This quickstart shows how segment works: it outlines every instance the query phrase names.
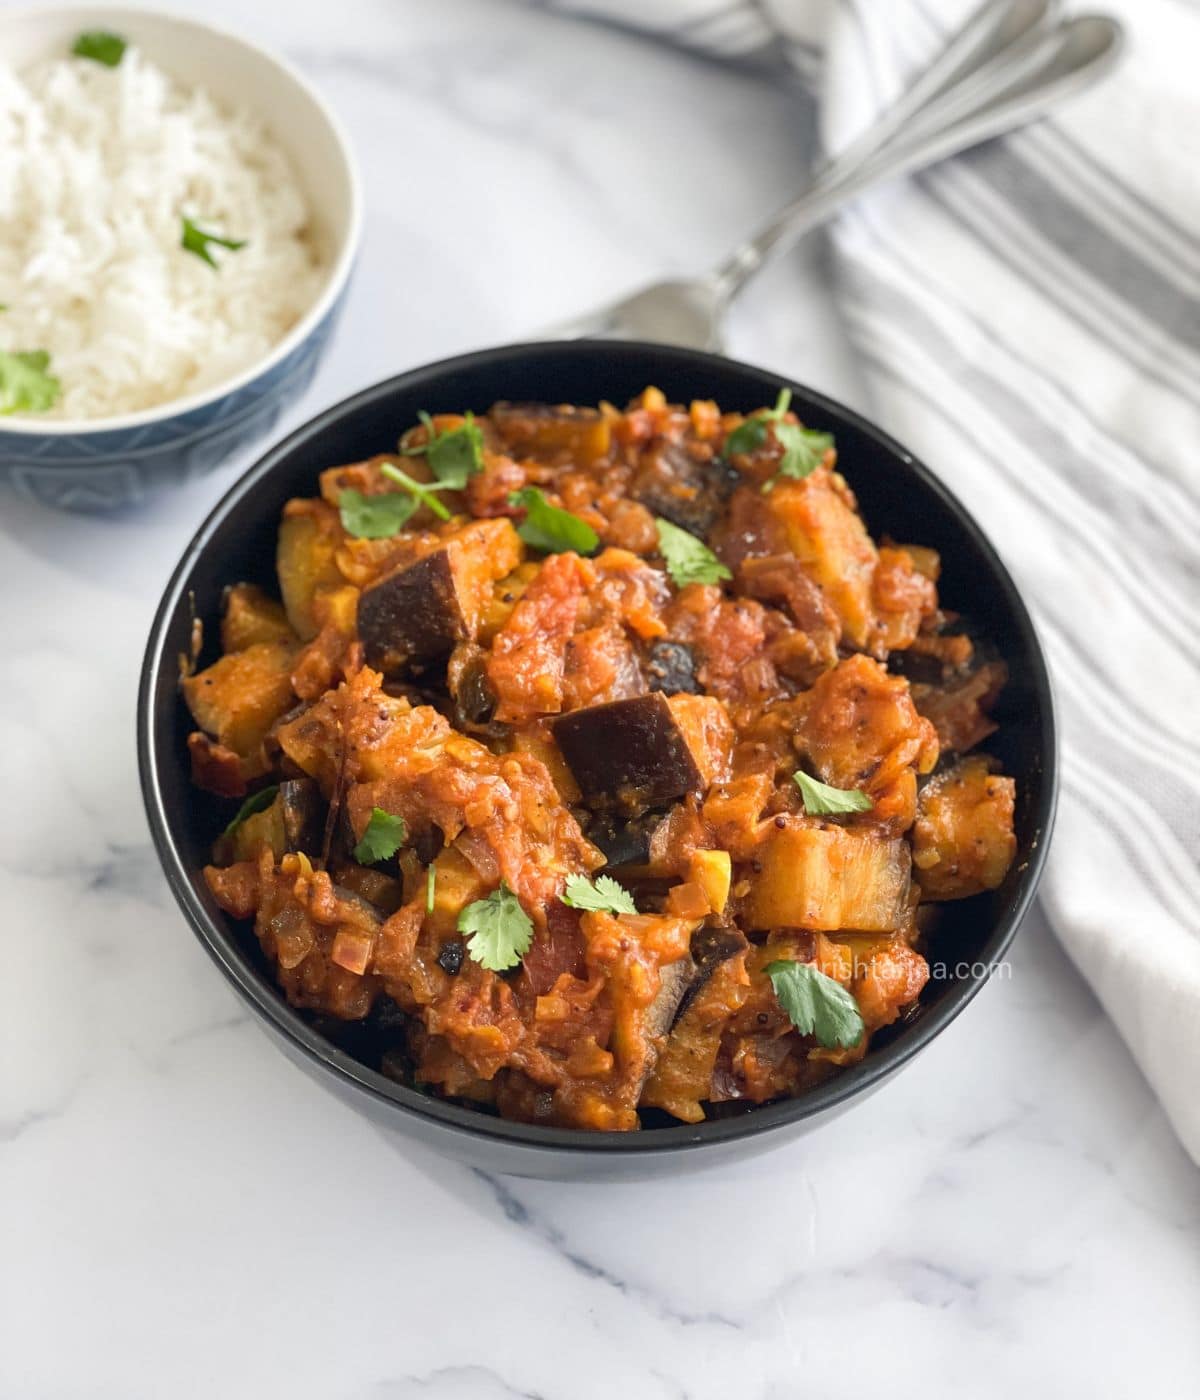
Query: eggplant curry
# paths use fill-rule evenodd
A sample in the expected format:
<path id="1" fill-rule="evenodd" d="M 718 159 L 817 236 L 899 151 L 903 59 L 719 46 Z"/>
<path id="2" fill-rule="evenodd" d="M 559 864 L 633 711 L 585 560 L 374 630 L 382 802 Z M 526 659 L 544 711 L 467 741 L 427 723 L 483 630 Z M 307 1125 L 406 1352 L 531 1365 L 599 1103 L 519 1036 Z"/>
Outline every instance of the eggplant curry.
<path id="1" fill-rule="evenodd" d="M 223 911 L 249 922 L 286 999 L 390 1075 L 425 1091 L 521 1121 L 616 1132 L 794 1095 L 864 1056 L 876 1031 L 912 1014 L 930 972 L 921 945 L 930 905 L 998 887 L 1014 858 L 1014 782 L 975 748 L 996 728 L 989 715 L 1005 671 L 938 603 L 938 555 L 919 544 L 876 543 L 867 533 L 829 435 L 798 423 L 788 393 L 747 417 L 702 400 L 680 407 L 650 388 L 624 409 L 498 403 L 485 417 L 422 414 L 392 454 L 323 471 L 318 496 L 287 502 L 278 533 L 278 601 L 251 583 L 233 583 L 224 594 L 220 659 L 198 672 L 186 662 L 181 690 L 197 726 L 188 741 L 195 783 L 238 807 L 203 874 Z"/>

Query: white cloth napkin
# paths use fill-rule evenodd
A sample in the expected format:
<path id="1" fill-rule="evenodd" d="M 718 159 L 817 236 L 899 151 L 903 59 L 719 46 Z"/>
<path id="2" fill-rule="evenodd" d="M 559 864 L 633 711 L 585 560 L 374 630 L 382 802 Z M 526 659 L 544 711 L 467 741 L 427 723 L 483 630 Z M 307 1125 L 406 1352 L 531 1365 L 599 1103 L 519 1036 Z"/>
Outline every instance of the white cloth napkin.
<path id="1" fill-rule="evenodd" d="M 874 393 L 878 419 L 936 469 L 981 520 L 1029 599 L 1052 667 L 1061 723 L 1062 801 L 1041 895 L 1054 929 L 1122 1033 L 1194 1159 L 1200 1159 L 1200 570 L 1200 110 L 1194 60 L 1200 51 L 1200 8 L 1191 0 L 1102 0 L 1129 28 L 1131 50 L 1115 76 L 1050 119 L 860 200 L 831 226 L 842 312 Z M 589 14 L 741 62 L 785 63 L 818 98 L 824 146 L 833 152 L 923 65 L 976 0 L 595 0 L 540 0 L 548 9 Z"/>

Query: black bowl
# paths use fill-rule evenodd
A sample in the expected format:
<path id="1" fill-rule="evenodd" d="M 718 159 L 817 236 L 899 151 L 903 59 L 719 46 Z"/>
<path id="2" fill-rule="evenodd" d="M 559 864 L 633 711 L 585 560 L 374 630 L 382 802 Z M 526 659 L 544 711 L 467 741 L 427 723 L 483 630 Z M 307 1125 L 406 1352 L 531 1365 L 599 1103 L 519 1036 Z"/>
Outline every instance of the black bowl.
<path id="1" fill-rule="evenodd" d="M 593 403 L 604 397 L 619 404 L 654 383 L 674 402 L 713 397 L 723 408 L 747 411 L 774 400 L 780 381 L 772 374 L 707 354 L 639 343 L 556 342 L 481 351 L 405 373 L 330 408 L 268 453 L 237 482 L 201 527 L 174 573 L 152 626 L 140 689 L 138 721 L 141 782 L 153 836 L 171 888 L 200 940 L 262 1023 L 297 1063 L 371 1118 L 411 1139 L 488 1170 L 546 1178 L 611 1178 L 655 1175 L 749 1156 L 814 1126 L 875 1089 L 943 1029 L 977 992 L 1007 948 L 1031 902 L 1044 858 L 1055 804 L 1055 743 L 1051 691 L 1039 642 L 1014 583 L 980 528 L 936 477 L 903 448 L 854 412 L 812 391 L 793 385 L 794 405 L 804 422 L 836 433 L 840 458 L 872 533 L 934 546 L 942 555 L 941 593 L 948 606 L 968 614 L 1006 659 L 1010 673 L 992 749 L 1017 781 L 1017 858 L 1000 890 L 946 906 L 929 960 L 947 964 L 946 976 L 929 981 L 917 1017 L 876 1037 L 865 1061 L 794 1100 L 754 1107 L 700 1124 L 649 1127 L 638 1133 L 604 1135 L 506 1122 L 487 1114 L 423 1096 L 372 1069 L 286 1004 L 263 964 L 253 937 L 219 911 L 200 874 L 224 811 L 191 785 L 184 739 L 192 726 L 178 693 L 178 656 L 188 650 L 193 608 L 214 638 L 223 585 L 248 579 L 273 588 L 275 538 L 281 507 L 290 496 L 312 494 L 321 468 L 388 450 L 419 411 L 485 411 L 498 399 Z"/>

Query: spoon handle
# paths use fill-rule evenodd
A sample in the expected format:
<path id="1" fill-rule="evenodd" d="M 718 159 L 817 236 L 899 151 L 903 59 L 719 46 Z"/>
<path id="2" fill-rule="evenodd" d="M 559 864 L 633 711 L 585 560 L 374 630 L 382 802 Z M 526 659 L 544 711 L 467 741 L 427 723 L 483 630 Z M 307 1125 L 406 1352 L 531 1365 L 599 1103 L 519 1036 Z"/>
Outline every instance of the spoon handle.
<path id="1" fill-rule="evenodd" d="M 780 251 L 873 183 L 911 172 L 1030 121 L 1066 96 L 1087 88 L 1115 64 L 1122 48 L 1122 31 L 1115 21 L 1099 16 L 1079 17 L 1045 30 L 1044 23 L 1051 10 L 1036 0 L 1015 0 L 1011 3 L 985 6 L 905 95 L 899 121 L 894 106 L 849 149 L 818 173 L 815 183 L 716 268 L 712 279 L 726 298 L 733 295 L 775 252 Z M 989 16 L 993 21 L 986 44 L 979 39 L 979 27 Z M 976 34 L 966 55 L 965 35 Z"/>

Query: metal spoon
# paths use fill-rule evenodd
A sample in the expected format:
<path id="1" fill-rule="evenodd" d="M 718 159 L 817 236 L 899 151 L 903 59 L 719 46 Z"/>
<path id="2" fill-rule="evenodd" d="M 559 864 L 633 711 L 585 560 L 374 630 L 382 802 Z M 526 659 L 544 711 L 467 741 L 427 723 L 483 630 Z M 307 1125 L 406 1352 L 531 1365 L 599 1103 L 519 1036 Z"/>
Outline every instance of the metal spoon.
<path id="1" fill-rule="evenodd" d="M 543 333 L 551 338 L 602 337 L 644 339 L 713 350 L 723 347 L 723 320 L 731 300 L 764 263 L 871 185 L 912 172 L 1031 121 L 1065 98 L 1086 90 L 1113 68 L 1121 53 L 1125 36 L 1118 22 L 1105 16 L 1084 16 L 1053 24 L 1054 0 L 1003 0 L 984 6 L 952 40 L 916 83 L 843 153 L 822 168 L 811 187 L 713 270 L 696 278 L 663 281 Z"/>

